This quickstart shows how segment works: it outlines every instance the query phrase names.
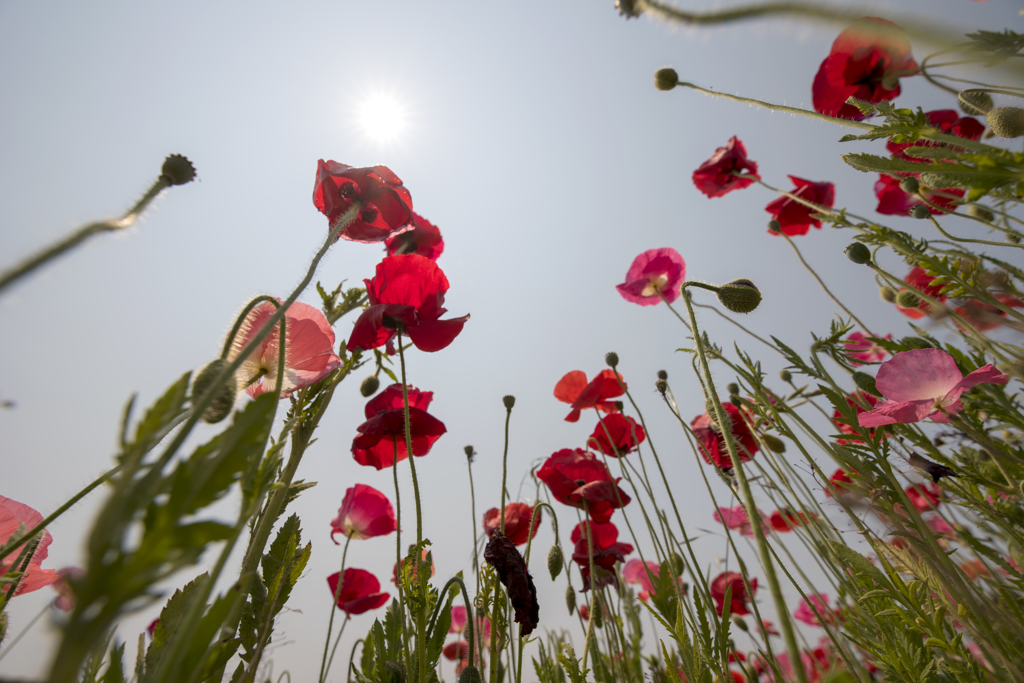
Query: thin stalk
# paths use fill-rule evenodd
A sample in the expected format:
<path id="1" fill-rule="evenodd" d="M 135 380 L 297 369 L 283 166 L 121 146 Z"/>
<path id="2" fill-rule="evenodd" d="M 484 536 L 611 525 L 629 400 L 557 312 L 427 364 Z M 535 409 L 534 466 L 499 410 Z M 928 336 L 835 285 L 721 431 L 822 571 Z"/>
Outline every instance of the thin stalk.
<path id="1" fill-rule="evenodd" d="M 829 297 L 866 332 L 871 336 L 875 336 L 866 325 L 835 296 L 816 272 L 803 257 L 799 249 L 789 236 L 783 233 L 779 233 L 787 241 L 794 251 L 805 268 L 809 271 Z"/>
<path id="2" fill-rule="evenodd" d="M 327 670 L 328 672 L 333 661 L 335 654 L 348 622 L 352 619 L 346 618 L 343 622 L 340 630 L 336 639 L 333 647 L 331 651 L 330 657 L 327 663 Z"/>
<path id="3" fill-rule="evenodd" d="M 402 585 L 401 576 L 403 562 L 401 536 L 401 517 L 400 492 L 397 469 L 398 463 L 398 442 L 395 441 L 392 467 L 396 498 L 396 562 L 395 567 L 396 583 L 399 594 L 399 604 L 405 605 L 404 590 Z M 405 631 L 406 620 L 404 614 L 401 621 L 402 627 L 402 654 L 408 666 L 409 656 Z"/>
<path id="4" fill-rule="evenodd" d="M 337 603 L 343 588 L 344 580 L 344 575 L 347 553 L 352 536 L 349 534 L 346 538 L 338 581 L 333 600 L 329 622 L 328 632 L 326 637 L 320 672 L 318 679 L 321 683 L 325 680 L 326 675 L 329 670 L 326 666 L 328 652 L 335 614 L 338 608 Z"/>
<path id="5" fill-rule="evenodd" d="M 356 649 L 360 643 L 365 643 L 364 639 L 359 638 L 361 639 L 357 639 L 353 645 L 350 655 L 349 664 L 347 670 L 347 676 L 346 681 L 349 682 L 351 681 L 351 673 L 353 669 L 354 656 Z"/>
<path id="6" fill-rule="evenodd" d="M 512 405 L 506 405 L 506 416 L 504 434 L 504 446 L 502 468 L 502 479 L 500 513 L 500 531 L 504 536 L 505 530 L 505 501 L 507 478 L 507 460 L 509 445 L 509 426 L 512 409 Z"/>
<path id="7" fill-rule="evenodd" d="M 34 616 L 30 621 L 8 645 L 0 653 L 0 661 L 12 650 L 37 622 L 40 619 L 51 609 L 51 602 L 44 605 L 41 611 Z"/>

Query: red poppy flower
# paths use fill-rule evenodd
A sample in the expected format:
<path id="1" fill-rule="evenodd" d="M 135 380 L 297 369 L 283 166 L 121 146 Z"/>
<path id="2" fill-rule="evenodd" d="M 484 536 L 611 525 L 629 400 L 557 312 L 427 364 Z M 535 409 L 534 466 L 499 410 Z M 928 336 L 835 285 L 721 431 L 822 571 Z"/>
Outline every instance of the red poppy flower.
<path id="1" fill-rule="evenodd" d="M 976 559 L 963 562 L 960 566 L 969 579 L 974 580 L 980 577 L 986 577 L 991 576 L 991 573 L 981 560 Z"/>
<path id="2" fill-rule="evenodd" d="M 855 408 L 858 419 L 858 425 L 860 415 L 867 412 L 877 404 L 880 399 L 863 391 L 858 391 L 853 394 L 847 396 L 847 401 L 851 407 Z M 855 427 L 841 421 L 842 415 L 838 410 L 834 410 L 832 418 L 838 430 L 844 434 L 852 435 L 850 439 L 838 439 L 837 443 L 844 445 L 848 443 L 863 443 L 863 440 L 856 436 L 859 432 Z M 861 406 L 859 402 L 854 400 L 854 396 L 858 396 L 871 407 L 867 409 Z M 874 436 L 874 429 L 869 432 L 872 439 Z"/>
<path id="3" fill-rule="evenodd" d="M 716 610 L 720 616 L 724 610 L 726 588 L 731 585 L 730 613 L 734 615 L 746 615 L 750 613 L 746 606 L 753 596 L 747 597 L 746 587 L 743 582 L 742 575 L 736 572 L 723 572 L 714 579 L 709 586 L 712 597 L 716 604 Z M 752 592 L 756 594 L 757 586 L 757 578 L 751 578 L 750 585 Z"/>
<path id="4" fill-rule="evenodd" d="M 779 532 L 787 532 L 797 527 L 806 525 L 814 516 L 809 516 L 802 512 L 795 512 L 788 510 L 775 510 L 769 517 L 769 522 L 773 529 Z"/>
<path id="5" fill-rule="evenodd" d="M 605 418 L 598 423 L 587 443 L 588 447 L 594 448 L 607 455 L 614 456 L 624 455 L 636 449 L 646 438 L 643 428 L 632 419 L 619 413 L 615 413 Z"/>
<path id="6" fill-rule="evenodd" d="M 606 413 L 617 413 L 615 402 L 607 400 L 623 395 L 628 387 L 620 375 L 609 368 L 598 373 L 592 381 L 587 383 L 586 374 L 578 370 L 571 371 L 561 378 L 554 389 L 554 396 L 560 401 L 571 404 L 572 410 L 564 421 L 575 422 L 579 420 L 582 409 L 594 408 Z"/>
<path id="7" fill-rule="evenodd" d="M 843 495 L 850 491 L 844 484 L 852 484 L 853 481 L 847 472 L 839 467 L 830 478 L 829 483 L 825 490 L 826 497 L 832 497 L 835 495 Z M 850 472 L 856 474 L 856 470 Z"/>
<path id="8" fill-rule="evenodd" d="M 444 656 L 448 659 L 452 661 L 460 660 L 469 656 L 469 644 L 464 639 L 446 644 L 442 651 Z"/>
<path id="9" fill-rule="evenodd" d="M 334 352 L 335 335 L 329 322 L 320 310 L 304 303 L 293 302 L 286 312 L 285 376 L 282 382 L 282 398 L 288 397 L 295 391 L 318 382 L 340 366 L 340 358 Z M 276 388 L 279 360 L 279 325 L 273 329 L 240 366 L 237 373 L 246 382 L 253 380 L 245 390 L 253 398 Z M 228 356 L 229 361 L 234 360 L 278 309 L 271 302 L 264 302 L 255 306 L 247 315 L 233 340 Z"/>
<path id="10" fill-rule="evenodd" d="M 627 272 L 625 282 L 616 286 L 617 291 L 628 301 L 644 306 L 655 305 L 664 300 L 671 303 L 679 297 L 685 276 L 685 262 L 675 249 L 669 248 L 647 250 L 636 257 Z"/>
<path id="11" fill-rule="evenodd" d="M 505 535 L 517 546 L 525 543 L 531 538 L 535 536 L 539 528 L 542 517 L 542 513 L 538 510 L 531 535 L 529 531 L 530 523 L 534 508 L 524 503 L 514 502 L 505 506 Z M 500 524 L 499 508 L 491 508 L 484 513 L 483 524 L 486 535 L 489 539 L 494 532 L 499 530 Z"/>
<path id="12" fill-rule="evenodd" d="M 573 545 L 587 538 L 587 528 L 592 536 L 595 547 L 608 547 L 617 541 L 618 533 L 616 525 L 610 522 L 606 523 L 597 523 L 590 520 L 584 520 L 576 525 L 571 533 L 570 540 Z"/>
<path id="13" fill-rule="evenodd" d="M 326 215 L 331 229 L 354 202 L 361 202 L 361 208 L 358 218 L 343 229 L 339 237 L 348 240 L 366 243 L 379 242 L 412 227 L 412 201 L 409 193 L 400 180 L 391 170 L 384 166 L 356 168 L 333 161 L 319 160 L 313 198 L 315 207 Z"/>
<path id="14" fill-rule="evenodd" d="M 388 601 L 390 594 L 380 591 L 380 585 L 375 576 L 366 570 L 354 568 L 346 568 L 344 574 L 341 590 L 337 601 L 337 607 L 346 612 L 349 616 L 361 614 L 367 611 L 381 607 Z M 340 573 L 336 572 L 326 578 L 332 599 L 337 592 Z"/>
<path id="15" fill-rule="evenodd" d="M 906 489 L 906 494 L 909 500 L 919 512 L 923 512 L 937 508 L 941 501 L 942 489 L 936 484 L 912 485 Z"/>
<path id="16" fill-rule="evenodd" d="M 956 110 L 946 109 L 932 111 L 925 114 L 928 124 L 937 128 L 943 133 L 974 141 L 978 140 L 986 127 L 976 119 L 969 117 L 961 117 Z M 924 163 L 930 163 L 929 159 L 908 155 L 905 150 L 911 147 L 944 147 L 949 146 L 944 143 L 921 139 L 915 141 L 899 143 L 890 138 L 886 146 L 887 150 L 896 158 L 908 161 Z"/>
<path id="17" fill-rule="evenodd" d="M 396 530 L 396 518 L 391 504 L 383 493 L 367 485 L 357 484 L 347 490 L 337 516 L 331 523 L 332 528 L 331 539 L 338 533 L 354 539 L 365 539 L 390 534 Z"/>
<path id="18" fill-rule="evenodd" d="M 717 148 L 713 156 L 702 164 L 693 174 L 693 181 L 698 190 L 710 198 L 720 197 L 734 190 L 746 188 L 754 182 L 754 178 L 761 179 L 757 172 L 757 163 L 747 159 L 744 144 L 734 135 L 724 147 Z M 754 177 L 738 177 L 741 172 Z"/>
<path id="19" fill-rule="evenodd" d="M 585 521 L 576 526 L 571 535 L 571 540 L 574 544 L 572 559 L 579 565 L 583 581 L 583 591 L 589 590 L 591 584 L 590 577 L 590 546 L 592 542 L 594 567 L 599 567 L 605 571 L 596 583 L 600 586 L 616 584 L 614 565 L 625 561 L 625 556 L 633 552 L 633 545 L 617 542 L 618 532 L 614 524 L 589 524 Z M 586 529 L 589 527 L 593 536 L 588 543 Z"/>
<path id="20" fill-rule="evenodd" d="M 965 190 L 958 188 L 946 188 L 939 190 L 934 190 L 921 185 L 921 193 L 925 199 L 942 208 L 937 208 L 926 205 L 921 197 L 906 192 L 899 186 L 903 179 L 881 173 L 873 188 L 878 200 L 876 211 L 884 215 L 907 216 L 916 205 L 924 205 L 932 215 L 938 215 L 954 210 L 958 199 L 964 196 Z"/>
<path id="21" fill-rule="evenodd" d="M 368 402 L 365 408 L 366 421 L 357 428 L 359 435 L 353 440 L 352 451 L 354 459 L 361 465 L 372 465 L 379 470 L 394 465 L 396 445 L 398 462 L 408 458 L 405 440 L 404 405 L 401 384 L 392 384 Z M 434 393 L 421 391 L 410 386 L 408 390 L 410 429 L 413 454 L 418 457 L 426 456 L 434 443 L 447 431 L 445 425 L 427 412 Z"/>
<path id="22" fill-rule="evenodd" d="M 941 303 L 946 301 L 948 297 L 941 293 L 942 284 L 936 285 L 931 284 L 935 278 L 929 275 L 919 266 L 914 266 L 904 279 L 908 285 Z M 906 308 L 896 305 L 897 309 L 906 316 L 916 320 L 932 313 L 932 305 L 922 298 L 916 308 Z"/>
<path id="23" fill-rule="evenodd" d="M 765 209 L 780 223 L 782 233 L 789 236 L 806 235 L 812 225 L 816 228 L 821 229 L 821 221 L 811 216 L 818 211 L 787 196 L 782 196 L 767 205 Z M 789 176 L 795 187 L 790 193 L 796 197 L 829 208 L 833 207 L 834 197 L 834 185 L 829 182 L 813 182 L 794 176 Z"/>
<path id="24" fill-rule="evenodd" d="M 618 479 L 613 479 L 607 468 L 594 454 L 578 449 L 564 449 L 552 454 L 537 472 L 537 477 L 547 485 L 555 498 L 564 504 L 587 510 L 592 520 L 601 524 L 607 523 L 614 510 L 627 505 L 630 501 L 629 497 L 617 484 Z"/>
<path id="25" fill-rule="evenodd" d="M 450 286 L 442 270 L 431 260 L 415 253 L 385 257 L 377 266 L 375 278 L 365 281 L 370 305 L 357 320 L 347 345 L 349 351 L 360 349 L 367 350 L 379 347 L 389 342 L 400 325 L 416 347 L 423 351 L 434 352 L 447 347 L 461 331 L 469 315 L 447 320 L 438 319 L 447 311 L 443 307 L 445 293 Z"/>
<path id="26" fill-rule="evenodd" d="M 387 239 L 385 244 L 388 255 L 405 254 L 417 254 L 436 262 L 444 249 L 444 242 L 438 228 L 413 211 L 412 216 L 413 229 L 405 231 Z"/>
<path id="27" fill-rule="evenodd" d="M 845 103 L 851 97 L 873 103 L 891 100 L 900 94 L 899 76 L 918 67 L 910 55 L 910 44 L 902 28 L 892 22 L 874 17 L 864 17 L 841 32 L 834 42 L 829 55 L 820 66 L 812 85 L 813 105 L 817 112 L 844 119 L 859 120 L 866 118 L 855 106 Z"/>
<path id="28" fill-rule="evenodd" d="M 713 464 L 721 469 L 731 469 L 733 464 L 721 432 L 715 428 L 714 423 L 710 416 L 706 413 L 695 418 L 690 424 L 691 428 L 703 447 L 699 451 L 704 460 L 709 464 Z M 731 425 L 731 433 L 741 462 L 748 462 L 758 451 L 758 445 L 739 409 L 726 402 L 723 407 L 728 415 Z"/>
<path id="29" fill-rule="evenodd" d="M 994 305 L 975 300 L 970 300 L 955 309 L 955 313 L 980 332 L 994 329 L 1002 325 L 1006 317 L 1006 313 Z M 1008 293 L 999 292 L 992 295 L 1006 306 L 1013 308 L 1024 308 L 1024 302 Z M 955 322 L 959 328 L 961 324 Z"/>
<path id="30" fill-rule="evenodd" d="M 4 545 L 16 535 L 32 529 L 43 521 L 43 516 L 31 507 L 0 495 L 0 546 Z M 20 595 L 37 590 L 54 583 L 60 578 L 56 570 L 51 569 L 45 570 L 40 567 L 48 555 L 48 548 L 53 541 L 49 531 L 43 530 L 39 535 L 40 541 L 17 588 L 15 595 Z M 25 546 L 23 545 L 15 549 L 6 557 L 0 558 L 0 576 L 11 570 L 11 566 Z M 6 585 L 3 590 L 4 595 L 10 589 Z"/>

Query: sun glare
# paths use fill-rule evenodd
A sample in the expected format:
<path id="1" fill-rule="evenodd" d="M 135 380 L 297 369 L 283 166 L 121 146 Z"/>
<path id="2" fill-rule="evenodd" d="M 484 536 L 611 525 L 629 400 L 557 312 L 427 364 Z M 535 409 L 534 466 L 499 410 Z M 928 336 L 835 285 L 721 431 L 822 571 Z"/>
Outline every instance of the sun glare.
<path id="1" fill-rule="evenodd" d="M 376 93 L 368 95 L 357 107 L 357 121 L 364 134 L 376 142 L 391 142 L 396 141 L 407 126 L 407 111 L 405 106 L 395 95 L 387 93 Z"/>

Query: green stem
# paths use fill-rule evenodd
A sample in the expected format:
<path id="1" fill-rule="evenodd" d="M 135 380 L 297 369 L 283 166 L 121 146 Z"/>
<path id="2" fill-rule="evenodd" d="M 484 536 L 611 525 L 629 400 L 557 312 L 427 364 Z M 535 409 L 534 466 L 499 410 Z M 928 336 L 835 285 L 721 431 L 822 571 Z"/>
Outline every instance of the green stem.
<path id="1" fill-rule="evenodd" d="M 356 649 L 360 643 L 365 643 L 364 639 L 359 638 L 361 639 L 357 639 L 353 645 L 350 655 L 349 664 L 347 670 L 347 677 L 346 679 L 347 683 L 350 683 L 351 679 L 351 673 L 353 669 L 354 656 Z"/>
<path id="2" fill-rule="evenodd" d="M 343 588 L 344 580 L 344 575 L 347 553 L 352 536 L 350 534 L 346 538 L 338 581 L 333 600 L 328 630 L 326 638 L 322 660 L 320 673 L 318 677 L 318 681 L 323 682 L 329 669 L 326 665 L 327 663 L 328 652 L 335 614 L 338 608 L 337 604 Z"/>
<path id="3" fill-rule="evenodd" d="M 506 406 L 506 415 L 504 435 L 504 445 L 502 469 L 502 478 L 500 514 L 500 531 L 503 536 L 505 532 L 505 500 L 507 480 L 507 460 L 509 444 L 509 427 L 512 408 Z"/>
<path id="4" fill-rule="evenodd" d="M 396 498 L 396 562 L 395 566 L 396 582 L 399 595 L 399 604 L 405 605 L 403 583 L 401 579 L 403 564 L 401 536 L 401 518 L 400 493 L 397 470 L 398 464 L 398 442 L 395 441 L 392 467 Z M 402 629 L 402 653 L 407 666 L 409 661 L 408 642 L 405 633 L 406 620 L 403 612 L 401 621 Z"/>
<path id="5" fill-rule="evenodd" d="M 335 654 L 348 622 L 352 619 L 346 618 L 343 622 L 340 630 L 336 639 L 330 655 L 329 659 L 327 663 L 328 672 L 333 661 Z"/>
<path id="6" fill-rule="evenodd" d="M 787 241 L 794 251 L 805 268 L 809 271 L 829 297 L 866 332 L 871 336 L 875 336 L 868 327 L 839 300 L 825 284 L 821 278 L 803 257 L 799 249 L 789 236 L 783 233 L 779 233 Z"/>

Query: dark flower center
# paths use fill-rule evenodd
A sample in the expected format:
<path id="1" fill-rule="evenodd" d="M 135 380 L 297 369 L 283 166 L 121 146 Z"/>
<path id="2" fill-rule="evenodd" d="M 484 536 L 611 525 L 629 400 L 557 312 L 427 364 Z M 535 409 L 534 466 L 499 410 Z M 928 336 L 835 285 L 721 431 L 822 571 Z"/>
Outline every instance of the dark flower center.
<path id="1" fill-rule="evenodd" d="M 339 187 L 338 193 L 341 198 L 349 200 L 356 198 L 357 192 L 354 183 L 348 182 Z"/>
<path id="2" fill-rule="evenodd" d="M 574 482 L 577 487 L 581 487 L 585 485 L 587 481 L 580 479 L 578 479 Z"/>
<path id="3" fill-rule="evenodd" d="M 370 208 L 363 211 L 360 216 L 361 220 L 366 223 L 373 223 L 377 218 L 379 214 L 377 209 Z"/>

